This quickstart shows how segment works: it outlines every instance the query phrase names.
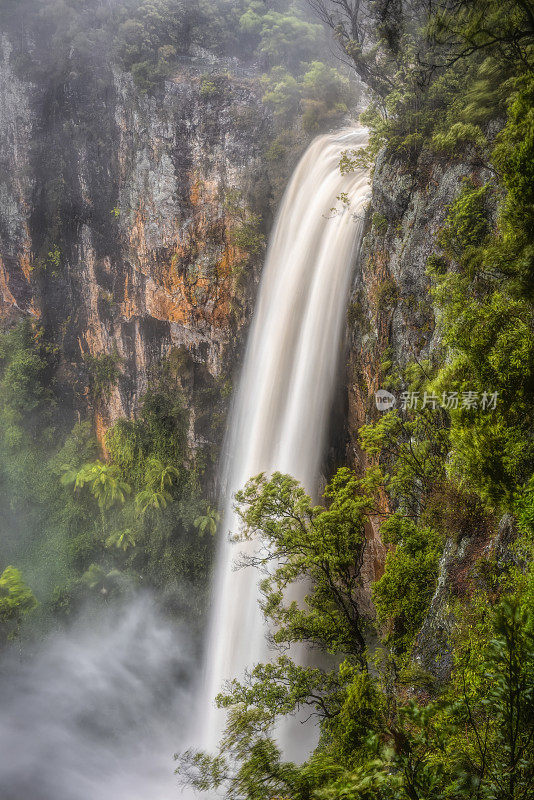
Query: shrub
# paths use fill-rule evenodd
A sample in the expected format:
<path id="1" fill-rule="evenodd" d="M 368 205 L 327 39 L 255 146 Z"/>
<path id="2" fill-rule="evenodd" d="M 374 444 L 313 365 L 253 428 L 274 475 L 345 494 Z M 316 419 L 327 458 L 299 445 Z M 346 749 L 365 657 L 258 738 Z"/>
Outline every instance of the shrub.
<path id="1" fill-rule="evenodd" d="M 117 382 L 120 375 L 120 367 L 121 359 L 117 352 L 111 354 L 107 353 L 103 353 L 95 355 L 87 354 L 84 359 L 89 375 L 89 389 L 91 398 L 94 403 L 105 401 L 110 399 L 112 389 Z"/>
<path id="2" fill-rule="evenodd" d="M 440 541 L 436 532 L 429 528 L 420 528 L 412 521 L 394 516 L 381 527 L 384 538 L 394 546 L 387 554 L 384 574 L 373 586 L 372 594 L 379 621 L 383 624 L 388 623 L 392 625 L 393 634 L 398 644 L 405 649 L 419 629 L 435 589 L 440 552 Z"/>

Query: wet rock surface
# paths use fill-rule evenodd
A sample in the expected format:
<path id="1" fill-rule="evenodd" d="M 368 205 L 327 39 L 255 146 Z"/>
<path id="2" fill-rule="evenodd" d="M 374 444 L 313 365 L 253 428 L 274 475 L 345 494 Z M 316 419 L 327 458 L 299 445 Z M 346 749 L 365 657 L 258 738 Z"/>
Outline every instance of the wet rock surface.
<path id="1" fill-rule="evenodd" d="M 410 362 L 420 362 L 431 355 L 440 344 L 426 267 L 429 256 L 437 250 L 436 238 L 444 222 L 449 206 L 458 195 L 465 178 L 488 179 L 482 169 L 468 160 L 449 160 L 424 152 L 409 168 L 405 160 L 387 157 L 385 151 L 379 154 L 372 179 L 365 231 L 355 272 L 347 318 L 347 364 L 346 377 L 347 419 L 345 459 L 359 470 L 370 463 L 359 447 L 358 432 L 361 425 L 377 420 L 381 413 L 376 408 L 374 392 L 388 386 L 387 379 L 393 367 L 400 371 Z M 445 680 L 451 668 L 452 658 L 448 639 L 452 623 L 448 602 L 451 595 L 464 591 L 468 574 L 485 546 L 489 546 L 489 532 L 476 531 L 459 541 L 447 539 L 440 564 L 437 587 L 419 636 L 415 656 L 421 665 L 438 680 Z M 378 518 L 370 527 L 363 571 L 364 595 L 369 595 L 371 583 L 383 574 L 386 549 L 381 539 Z M 390 389 L 399 400 L 402 389 Z M 383 502 L 386 509 L 388 501 L 384 496 Z"/>
<path id="2" fill-rule="evenodd" d="M 0 312 L 4 325 L 29 314 L 41 323 L 49 340 L 60 348 L 63 361 L 59 374 L 66 393 L 78 409 L 93 405 L 100 434 L 118 417 L 135 416 L 153 368 L 174 349 L 184 350 L 209 382 L 232 374 L 250 315 L 262 253 L 249 254 L 235 243 L 234 230 L 248 220 L 251 207 L 268 204 L 269 187 L 262 183 L 262 157 L 271 122 L 261 102 L 261 90 L 253 77 L 226 75 L 207 91 L 200 71 L 190 64 L 153 97 L 137 91 L 130 75 L 108 71 L 78 88 L 31 84 L 20 77 L 12 62 L 10 42 L 3 38 L 0 63 Z M 87 362 L 111 354 L 118 365 L 118 379 L 96 404 L 87 394 Z M 231 192 L 234 199 L 232 209 L 226 200 Z"/>

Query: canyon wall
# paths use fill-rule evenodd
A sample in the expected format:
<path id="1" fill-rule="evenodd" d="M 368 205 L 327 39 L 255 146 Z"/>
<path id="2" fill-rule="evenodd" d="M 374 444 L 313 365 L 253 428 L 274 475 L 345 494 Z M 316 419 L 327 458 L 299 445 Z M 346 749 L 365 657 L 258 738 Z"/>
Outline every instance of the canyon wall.
<path id="1" fill-rule="evenodd" d="M 439 354 L 439 330 L 436 326 L 437 310 L 433 307 L 426 267 L 429 256 L 439 251 L 438 234 L 444 223 L 450 205 L 458 196 L 467 177 L 477 184 L 487 182 L 491 175 L 467 149 L 456 159 L 425 151 L 413 162 L 381 152 L 374 168 L 369 206 L 366 213 L 366 226 L 359 259 L 355 272 L 347 315 L 346 408 L 347 423 L 345 460 L 357 469 L 367 466 L 371 460 L 359 447 L 358 432 L 361 425 L 377 420 L 381 415 L 375 404 L 375 392 L 382 388 L 390 391 L 400 406 L 403 384 L 389 381 L 393 373 L 400 374 L 409 362 L 423 364 L 426 359 Z M 417 658 L 429 672 L 439 678 L 445 678 L 450 670 L 452 658 L 448 640 L 453 620 L 449 610 L 449 599 L 467 592 L 470 572 L 476 560 L 490 551 L 502 558 L 510 535 L 508 520 L 496 524 L 497 536 L 489 530 L 474 526 L 459 536 L 452 533 L 446 540 L 435 594 L 419 636 L 416 651 Z M 368 543 L 363 574 L 367 602 L 371 583 L 382 575 L 386 554 L 377 517 L 368 533 Z M 385 496 L 383 502 L 386 509 L 389 502 Z"/>
<path id="2" fill-rule="evenodd" d="M 152 369 L 171 351 L 180 351 L 187 362 L 182 389 L 190 390 L 194 381 L 223 383 L 233 374 L 242 338 L 240 334 L 249 317 L 261 259 L 261 221 L 268 213 L 270 187 L 263 176 L 263 154 L 271 124 L 261 100 L 261 90 L 254 75 L 231 76 L 217 60 L 188 59 L 183 68 L 155 97 L 141 93 L 133 84 L 131 76 L 105 68 L 81 81 L 35 84 L 20 78 L 8 39 L 2 39 L 0 85 L 0 315 L 5 324 L 28 315 L 40 322 L 47 338 L 61 354 L 58 375 L 66 401 L 75 408 L 93 407 L 100 435 L 118 417 L 136 415 Z M 252 247 L 239 233 L 241 229 L 257 235 Z M 192 423 L 192 437 L 201 436 Z"/>

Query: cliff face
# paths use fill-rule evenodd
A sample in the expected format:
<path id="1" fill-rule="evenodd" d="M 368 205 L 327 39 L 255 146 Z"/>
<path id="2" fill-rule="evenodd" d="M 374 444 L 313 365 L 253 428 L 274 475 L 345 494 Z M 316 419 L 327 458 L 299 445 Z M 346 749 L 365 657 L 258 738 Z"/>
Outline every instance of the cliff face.
<path id="1" fill-rule="evenodd" d="M 462 182 L 468 176 L 478 177 L 478 171 L 467 161 L 452 162 L 446 159 L 432 158 L 424 152 L 417 164 L 410 166 L 405 161 L 387 161 L 384 153 L 378 158 L 372 181 L 372 191 L 358 268 L 353 284 L 348 313 L 349 356 L 347 377 L 348 405 L 349 461 L 356 464 L 362 456 L 356 439 L 359 427 L 381 415 L 376 408 L 374 394 L 381 386 L 391 364 L 402 369 L 407 363 L 427 358 L 438 343 L 435 328 L 435 317 L 430 295 L 430 284 L 426 271 L 427 260 L 436 249 L 436 237 L 444 222 L 449 205 L 459 194 Z"/>
<path id="2" fill-rule="evenodd" d="M 63 352 L 60 374 L 76 408 L 91 400 L 101 430 L 116 418 L 135 414 L 153 366 L 174 348 L 182 349 L 214 379 L 229 371 L 230 358 L 240 344 L 239 332 L 247 320 L 259 258 L 236 245 L 235 232 L 251 218 L 252 208 L 264 203 L 268 190 L 258 178 L 262 170 L 262 149 L 270 126 L 253 79 L 220 76 L 210 81 L 190 63 L 156 98 L 138 93 L 129 75 L 108 72 L 88 78 L 87 83 L 32 84 L 21 79 L 13 68 L 9 41 L 3 39 L 0 72 L 0 277 L 0 315 L 6 320 L 29 314 L 41 321 L 48 337 Z M 97 399 L 84 397 L 91 382 L 90 370 L 107 365 L 116 377 Z"/>
<path id="3" fill-rule="evenodd" d="M 426 268 L 429 256 L 437 250 L 436 238 L 444 223 L 449 206 L 460 193 L 462 181 L 469 177 L 478 182 L 485 182 L 491 176 L 465 154 L 463 159 L 456 161 L 423 152 L 417 163 L 410 166 L 403 160 L 387 159 L 384 153 L 379 156 L 375 168 L 364 236 L 351 294 L 347 323 L 348 353 L 346 378 L 347 394 L 347 462 L 361 468 L 369 463 L 358 444 L 358 431 L 361 425 L 377 420 L 381 413 L 376 407 L 374 392 L 383 387 L 392 366 L 401 369 L 411 362 L 423 362 L 439 347 L 439 337 Z M 496 538 L 489 529 L 473 529 L 446 538 L 435 594 L 418 638 L 416 656 L 423 666 L 439 678 L 445 678 L 451 665 L 448 637 L 452 620 L 447 608 L 451 595 L 460 596 L 467 589 L 469 572 L 476 560 L 485 552 L 501 552 L 508 535 L 506 524 L 502 523 Z M 368 591 L 371 583 L 382 575 L 386 553 L 377 518 L 367 533 L 368 544 L 364 569 L 364 583 Z M 399 406 L 402 388 L 391 390 Z"/>
<path id="4" fill-rule="evenodd" d="M 29 105 L 29 94 L 26 88 L 13 72 L 10 63 L 11 46 L 4 38 L 0 52 L 0 266 L 0 313 L 3 319 L 22 313 L 36 314 L 33 294 L 30 283 L 32 258 L 29 219 L 32 188 L 29 159 L 32 125 L 32 117 Z"/>

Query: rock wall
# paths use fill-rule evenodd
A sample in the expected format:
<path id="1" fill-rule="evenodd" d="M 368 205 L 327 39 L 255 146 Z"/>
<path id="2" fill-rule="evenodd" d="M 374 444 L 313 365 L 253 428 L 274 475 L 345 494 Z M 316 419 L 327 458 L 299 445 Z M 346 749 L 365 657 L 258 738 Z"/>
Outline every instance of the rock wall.
<path id="1" fill-rule="evenodd" d="M 347 405 L 346 461 L 360 470 L 370 462 L 358 446 L 358 431 L 361 425 L 377 420 L 381 413 L 376 407 L 374 393 L 381 388 L 392 365 L 401 369 L 410 362 L 420 362 L 429 357 L 439 345 L 439 337 L 426 268 L 427 259 L 436 249 L 436 237 L 444 222 L 449 205 L 458 196 L 464 178 L 485 182 L 490 176 L 467 151 L 461 158 L 453 160 L 423 151 L 417 162 L 411 163 L 380 154 L 374 169 L 371 196 L 358 266 L 355 272 L 347 318 L 348 349 L 346 379 Z M 416 655 L 418 661 L 438 678 L 445 678 L 451 665 L 451 654 L 447 641 L 451 623 L 448 602 L 451 592 L 458 596 L 467 589 L 469 571 L 481 553 L 493 547 L 491 523 L 482 530 L 471 529 L 461 535 L 448 537 L 440 564 L 437 588 L 419 638 Z M 376 518 L 367 533 L 368 541 L 363 576 L 368 601 L 370 584 L 382 575 L 386 553 Z M 400 400 L 401 387 L 393 393 Z M 383 497 L 383 504 L 387 509 L 387 498 Z"/>
<path id="2" fill-rule="evenodd" d="M 411 165 L 405 161 L 387 159 L 383 151 L 377 160 L 372 181 L 372 190 L 358 267 L 352 288 L 348 313 L 348 333 L 349 349 L 347 375 L 348 407 L 348 460 L 356 465 L 363 458 L 357 443 L 357 433 L 360 426 L 379 417 L 373 396 L 391 365 L 402 368 L 409 362 L 420 361 L 430 355 L 438 343 L 426 264 L 429 257 L 436 250 L 436 237 L 444 222 L 449 205 L 459 194 L 462 182 L 467 177 L 481 178 L 481 170 L 473 166 L 467 159 L 456 162 L 424 152 L 417 163 Z"/>
<path id="3" fill-rule="evenodd" d="M 135 415 L 153 366 L 174 348 L 182 348 L 215 379 L 232 370 L 233 357 L 241 341 L 240 333 L 248 320 L 261 254 L 250 255 L 235 245 L 233 233 L 266 198 L 269 189 L 262 180 L 262 154 L 271 129 L 254 76 L 219 78 L 215 85 L 203 78 L 201 70 L 189 63 L 155 98 L 137 92 L 129 75 L 104 70 L 80 83 L 32 84 L 20 78 L 12 65 L 10 41 L 2 39 L 0 83 L 0 315 L 5 323 L 26 314 L 38 319 L 63 356 L 59 374 L 74 407 L 93 406 L 100 432 L 118 417 Z M 103 355 L 113 358 L 120 376 L 98 400 L 87 395 L 90 366 Z M 226 201 L 229 192 L 235 193 L 231 207 Z"/>
<path id="4" fill-rule="evenodd" d="M 29 224 L 32 184 L 29 156 L 32 131 L 32 115 L 30 109 L 28 88 L 15 76 L 10 63 L 11 47 L 6 38 L 0 42 L 0 249 L 0 316 L 4 319 L 16 318 L 20 314 L 36 314 L 34 303 L 35 298 L 31 286 L 32 251 Z"/>

